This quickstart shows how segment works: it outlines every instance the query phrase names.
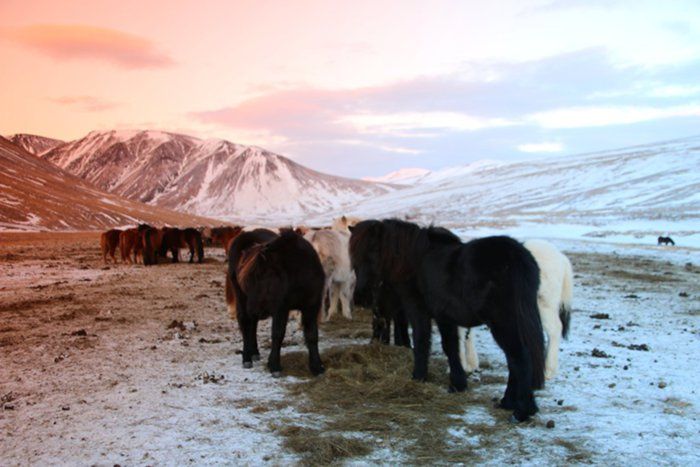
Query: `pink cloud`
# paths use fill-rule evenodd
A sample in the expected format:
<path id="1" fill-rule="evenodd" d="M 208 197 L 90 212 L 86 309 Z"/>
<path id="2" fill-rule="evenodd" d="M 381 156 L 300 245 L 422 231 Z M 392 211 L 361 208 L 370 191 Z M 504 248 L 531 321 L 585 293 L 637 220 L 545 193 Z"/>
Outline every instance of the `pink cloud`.
<path id="1" fill-rule="evenodd" d="M 102 111 L 112 109 L 119 106 L 118 104 L 95 97 L 91 96 L 63 96 L 65 97 L 53 98 L 49 98 L 50 101 L 61 105 L 77 107 L 87 111 L 94 112 Z"/>
<path id="2" fill-rule="evenodd" d="M 167 67 L 173 65 L 174 61 L 168 55 L 158 51 L 151 41 L 143 37 L 111 29 L 81 25 L 38 24 L 13 29 L 6 32 L 5 36 L 16 42 L 57 59 L 93 59 L 104 60 L 128 69 Z"/>

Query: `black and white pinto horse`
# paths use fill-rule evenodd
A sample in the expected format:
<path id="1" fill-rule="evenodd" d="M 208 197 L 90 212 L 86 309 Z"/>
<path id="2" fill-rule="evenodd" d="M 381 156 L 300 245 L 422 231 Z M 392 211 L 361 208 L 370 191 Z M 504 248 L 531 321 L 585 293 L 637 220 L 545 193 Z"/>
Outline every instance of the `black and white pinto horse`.
<path id="1" fill-rule="evenodd" d="M 280 235 L 266 229 L 257 229 L 250 232 L 244 232 L 234 239 L 229 250 L 229 267 L 227 280 L 233 292 L 229 299 L 235 300 L 235 313 L 243 339 L 243 368 L 252 368 L 252 361 L 260 358 L 257 342 L 257 321 L 272 317 L 272 338 L 268 367 L 274 377 L 281 376 L 280 352 L 285 333 L 290 310 L 300 310 L 306 345 L 309 353 L 309 367 L 312 374 L 317 375 L 325 371 L 318 351 L 318 321 L 325 281 L 324 273 L 318 256 L 310 243 L 294 232 L 285 232 Z"/>
<path id="2" fill-rule="evenodd" d="M 532 255 L 516 240 L 504 236 L 483 238 L 464 243 L 448 230 L 434 227 L 422 228 L 415 224 L 397 220 L 367 220 L 359 223 L 351 229 L 350 256 L 357 278 L 355 300 L 357 304 L 374 308 L 381 287 L 390 287 L 396 294 L 413 329 L 414 379 L 426 381 L 431 334 L 431 319 L 435 320 L 441 334 L 443 349 L 448 358 L 450 370 L 450 391 L 465 391 L 468 380 L 459 358 L 457 326 L 470 327 L 487 324 L 497 342 L 506 354 L 509 372 L 507 388 L 499 404 L 502 408 L 512 410 L 515 420 L 524 421 L 538 411 L 533 391 L 544 385 L 544 337 L 537 302 L 539 282 L 539 269 Z"/>

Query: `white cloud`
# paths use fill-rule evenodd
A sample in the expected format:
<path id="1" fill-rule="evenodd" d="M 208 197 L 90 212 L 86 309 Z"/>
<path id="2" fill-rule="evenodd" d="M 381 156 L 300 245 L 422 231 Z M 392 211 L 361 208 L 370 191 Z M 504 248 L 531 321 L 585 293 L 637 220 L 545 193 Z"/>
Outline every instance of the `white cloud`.
<path id="1" fill-rule="evenodd" d="M 355 127 L 358 131 L 366 133 L 404 133 L 413 130 L 423 130 L 474 131 L 489 128 L 501 127 L 514 125 L 516 123 L 502 118 L 495 118 L 479 117 L 456 112 L 403 112 L 405 113 L 382 114 L 358 114 L 346 116 L 339 119 L 338 123 L 348 123 Z"/>
<path id="2" fill-rule="evenodd" d="M 540 143 L 527 143 L 518 145 L 517 148 L 519 151 L 529 153 L 550 153 L 559 152 L 563 151 L 564 147 L 563 143 L 551 142 L 544 142 Z"/>
<path id="3" fill-rule="evenodd" d="M 662 86 L 651 89 L 648 95 L 651 97 L 660 97 L 664 98 L 669 97 L 685 97 L 694 96 L 700 94 L 700 86 L 674 85 L 668 85 L 666 86 Z"/>
<path id="4" fill-rule="evenodd" d="M 545 128 L 558 129 L 594 127 L 637 123 L 647 121 L 677 117 L 700 116 L 700 105 L 696 104 L 676 106 L 662 108 L 646 106 L 596 106 L 561 108 L 536 113 L 526 116 L 526 120 Z"/>
<path id="5" fill-rule="evenodd" d="M 386 152 L 390 152 L 400 154 L 408 154 L 415 155 L 420 154 L 424 151 L 403 146 L 398 146 L 383 144 L 376 144 L 368 141 L 353 139 L 345 139 L 341 140 L 337 140 L 334 142 L 347 145 L 371 147 L 379 149 Z"/>

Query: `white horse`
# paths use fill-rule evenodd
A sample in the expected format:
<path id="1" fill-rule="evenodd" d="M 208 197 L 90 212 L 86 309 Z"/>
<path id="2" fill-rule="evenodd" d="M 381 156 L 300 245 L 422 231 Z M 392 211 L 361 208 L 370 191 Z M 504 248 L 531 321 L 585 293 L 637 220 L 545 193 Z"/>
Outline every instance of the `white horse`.
<path id="1" fill-rule="evenodd" d="M 570 260 L 552 244 L 543 240 L 528 240 L 523 244 L 531 253 L 537 262 L 540 269 L 540 284 L 538 292 L 538 305 L 543 329 L 548 338 L 545 366 L 545 379 L 551 379 L 556 375 L 558 368 L 558 357 L 560 337 L 567 337 L 569 327 L 573 294 L 573 272 Z M 473 332 L 469 332 L 466 328 L 459 328 L 460 348 L 460 357 L 463 367 L 468 373 L 477 369 L 479 365 L 478 355 L 475 350 Z"/>
<path id="2" fill-rule="evenodd" d="M 332 228 L 334 230 L 344 232 L 349 232 L 349 227 L 353 226 L 362 221 L 363 220 L 357 217 L 346 216 L 344 215 L 338 218 L 333 219 Z"/>
<path id="3" fill-rule="evenodd" d="M 349 248 L 350 232 L 326 229 L 322 230 L 311 230 L 303 237 L 313 245 L 318 254 L 326 276 L 326 283 L 323 296 L 328 298 L 329 306 L 324 318 L 327 322 L 336 312 L 340 301 L 343 316 L 348 319 L 352 319 L 351 304 L 356 279 L 354 271 L 351 265 L 349 254 Z"/>

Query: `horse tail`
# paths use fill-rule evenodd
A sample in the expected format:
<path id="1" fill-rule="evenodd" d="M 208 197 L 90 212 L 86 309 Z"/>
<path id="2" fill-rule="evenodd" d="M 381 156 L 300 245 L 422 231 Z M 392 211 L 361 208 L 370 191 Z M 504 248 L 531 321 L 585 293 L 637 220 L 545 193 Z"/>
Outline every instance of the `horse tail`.
<path id="1" fill-rule="evenodd" d="M 532 370 L 532 389 L 539 389 L 544 386 L 545 354 L 543 331 L 537 298 L 539 286 L 539 268 L 534 258 L 527 249 L 523 248 L 523 254 L 519 267 L 511 268 L 511 279 L 514 284 L 513 295 L 516 307 L 516 321 L 520 340 L 527 350 L 531 360 Z"/>
<path id="2" fill-rule="evenodd" d="M 204 256 L 204 251 L 202 234 L 200 232 L 196 231 L 194 236 L 195 238 L 198 261 L 200 264 L 203 260 Z"/>
<path id="3" fill-rule="evenodd" d="M 232 277 L 230 271 L 227 271 L 226 277 L 225 290 L 225 295 L 230 317 L 233 321 L 237 319 L 236 298 L 234 288 L 232 281 Z"/>
<path id="4" fill-rule="evenodd" d="M 562 285 L 561 298 L 559 312 L 559 317 L 562 324 L 562 337 L 567 338 L 569 330 L 572 310 L 573 290 L 573 270 L 570 261 L 564 256 L 565 267 Z"/>

